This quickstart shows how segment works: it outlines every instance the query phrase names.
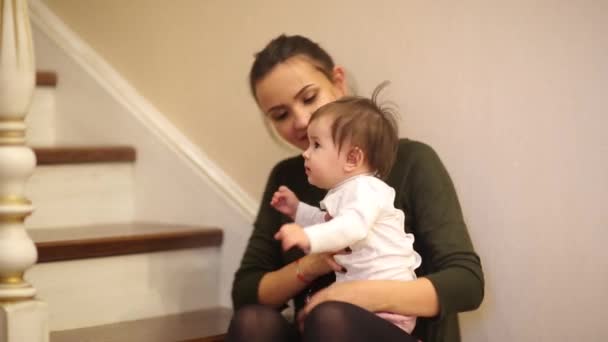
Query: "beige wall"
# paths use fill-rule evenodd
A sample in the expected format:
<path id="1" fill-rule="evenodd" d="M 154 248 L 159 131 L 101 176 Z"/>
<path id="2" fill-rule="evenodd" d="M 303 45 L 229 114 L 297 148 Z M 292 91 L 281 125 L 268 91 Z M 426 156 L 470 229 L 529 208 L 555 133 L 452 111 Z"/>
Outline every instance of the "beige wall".
<path id="1" fill-rule="evenodd" d="M 487 276 L 487 297 L 481 310 L 465 316 L 465 341 L 607 340 L 608 332 L 603 326 L 604 309 L 608 304 L 608 253 L 603 250 L 608 238 L 608 145 L 603 133 L 608 126 L 608 19 L 608 2 L 596 1 L 371 1 L 185 0 L 173 1 L 113 0 L 45 0 L 49 6 L 226 171 L 253 196 L 259 198 L 267 173 L 275 161 L 288 154 L 275 146 L 265 134 L 253 101 L 249 97 L 245 78 L 254 52 L 278 32 L 302 33 L 318 39 L 354 77 L 351 81 L 363 95 L 384 79 L 393 81 L 386 95 L 400 105 L 402 112 L 402 135 L 426 141 L 437 149 L 455 180 L 474 241 L 482 257 Z"/>

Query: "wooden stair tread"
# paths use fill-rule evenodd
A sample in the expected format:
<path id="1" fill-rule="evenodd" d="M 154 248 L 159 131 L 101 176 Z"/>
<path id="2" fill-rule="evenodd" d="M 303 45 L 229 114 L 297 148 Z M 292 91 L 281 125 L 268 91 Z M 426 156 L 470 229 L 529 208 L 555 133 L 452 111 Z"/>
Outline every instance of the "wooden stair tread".
<path id="1" fill-rule="evenodd" d="M 36 156 L 38 165 L 68 164 L 81 163 L 100 163 L 123 162 L 134 162 L 136 159 L 136 152 L 134 148 L 130 146 L 122 146 L 69 146 L 47 147 L 32 147 Z"/>
<path id="2" fill-rule="evenodd" d="M 198 311 L 139 320 L 78 329 L 51 332 L 49 342 L 159 342 L 187 341 L 192 342 L 218 342 L 223 341 L 233 312 L 226 308 L 211 308 Z"/>
<path id="3" fill-rule="evenodd" d="M 35 243 L 38 250 L 38 263 L 68 260 L 133 254 L 203 247 L 220 246 L 223 239 L 223 233 L 221 229 L 212 227 L 198 227 L 194 226 L 151 223 L 127 223 L 123 224 L 112 224 L 64 228 L 52 228 L 28 229 L 28 233 Z"/>
<path id="4" fill-rule="evenodd" d="M 36 72 L 36 86 L 56 87 L 57 85 L 58 80 L 57 73 L 52 71 L 46 71 L 40 70 Z"/>

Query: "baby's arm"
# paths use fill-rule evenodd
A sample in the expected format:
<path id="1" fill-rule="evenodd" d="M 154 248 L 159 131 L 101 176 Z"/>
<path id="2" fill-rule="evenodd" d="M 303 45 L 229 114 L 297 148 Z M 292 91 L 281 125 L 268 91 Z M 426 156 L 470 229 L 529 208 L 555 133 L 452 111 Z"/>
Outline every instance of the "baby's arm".
<path id="1" fill-rule="evenodd" d="M 284 224 L 274 236 L 275 240 L 280 240 L 283 250 L 286 251 L 294 247 L 298 247 L 307 254 L 310 248 L 310 243 L 308 237 L 304 232 L 304 229 L 298 224 L 291 223 L 289 224 Z"/>
<path id="2" fill-rule="evenodd" d="M 349 203 L 345 208 L 341 208 L 337 216 L 329 221 L 325 222 L 326 213 L 312 206 L 305 205 L 306 210 L 310 210 L 310 214 L 309 218 L 319 220 L 324 223 L 314 224 L 305 228 L 296 219 L 296 223 L 284 224 L 275 235 L 274 238 L 281 241 L 283 250 L 288 250 L 295 246 L 299 247 L 306 253 L 310 253 L 333 252 L 344 249 L 357 242 L 365 238 L 375 222 L 380 210 L 377 202 L 364 200 L 356 202 Z M 302 202 L 298 208 L 297 216 L 301 216 L 300 211 L 302 207 Z"/>
<path id="3" fill-rule="evenodd" d="M 309 239 L 310 243 L 310 252 L 315 253 L 335 251 L 344 249 L 365 238 L 375 223 L 386 201 L 378 192 L 365 184 L 357 184 L 354 188 L 347 190 L 341 198 L 340 207 L 334 218 L 330 221 L 310 226 L 304 230 Z"/>
<path id="4" fill-rule="evenodd" d="M 295 223 L 301 226 L 305 227 L 316 224 L 325 222 L 326 213 L 318 208 L 307 204 L 303 202 L 299 202 L 296 213 L 295 218 Z"/>
<path id="5" fill-rule="evenodd" d="M 280 186 L 278 190 L 274 193 L 270 203 L 275 209 L 289 217 L 301 226 L 307 226 L 319 223 L 325 222 L 325 212 L 321 211 L 319 208 L 312 206 L 300 201 L 294 193 L 286 186 Z"/>

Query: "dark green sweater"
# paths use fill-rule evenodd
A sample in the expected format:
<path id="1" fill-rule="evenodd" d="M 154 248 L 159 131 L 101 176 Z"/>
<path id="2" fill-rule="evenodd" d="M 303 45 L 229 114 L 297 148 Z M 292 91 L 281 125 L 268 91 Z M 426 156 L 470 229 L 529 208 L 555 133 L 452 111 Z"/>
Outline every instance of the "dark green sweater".
<path id="1" fill-rule="evenodd" d="M 387 181 L 396 191 L 395 206 L 405 212 L 405 230 L 415 236 L 414 248 L 422 257 L 422 265 L 417 271 L 418 276 L 427 277 L 435 287 L 440 301 L 440 315 L 434 318 L 419 318 L 414 334 L 424 342 L 444 341 L 449 342 L 460 341 L 457 313 L 477 308 L 481 303 L 484 293 L 484 281 L 480 260 L 472 246 L 453 184 L 446 170 L 435 152 L 428 145 L 405 139 L 401 139 L 396 162 Z M 246 304 L 258 303 L 257 293 L 260 280 L 265 273 L 279 269 L 303 255 L 295 249 L 283 254 L 279 241 L 274 241 L 273 236 L 283 223 L 290 221 L 269 205 L 271 198 L 280 185 L 286 185 L 304 202 L 317 206 L 326 193 L 308 184 L 303 165 L 303 158 L 299 156 L 284 160 L 274 167 L 268 181 L 254 228 L 240 266 L 235 275 L 232 292 L 235 310 Z M 328 285 L 335 280 L 333 273 L 316 280 L 312 286 L 315 290 Z M 306 290 L 295 297 L 296 310 L 302 307 Z"/>

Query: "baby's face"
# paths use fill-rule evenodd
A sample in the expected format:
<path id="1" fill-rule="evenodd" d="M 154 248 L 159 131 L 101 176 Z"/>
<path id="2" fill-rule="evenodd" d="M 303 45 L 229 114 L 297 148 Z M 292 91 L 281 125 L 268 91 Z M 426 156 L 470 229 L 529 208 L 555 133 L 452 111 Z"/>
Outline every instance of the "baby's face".
<path id="1" fill-rule="evenodd" d="M 309 147 L 302 153 L 305 160 L 305 168 L 309 183 L 323 189 L 331 189 L 348 177 L 345 171 L 346 159 L 346 152 L 349 146 L 343 146 L 338 152 L 338 148 L 334 143 L 331 134 L 331 126 L 333 119 L 329 116 L 324 116 L 311 122 L 308 127 L 308 131 Z"/>

